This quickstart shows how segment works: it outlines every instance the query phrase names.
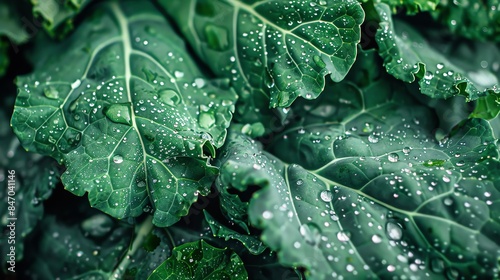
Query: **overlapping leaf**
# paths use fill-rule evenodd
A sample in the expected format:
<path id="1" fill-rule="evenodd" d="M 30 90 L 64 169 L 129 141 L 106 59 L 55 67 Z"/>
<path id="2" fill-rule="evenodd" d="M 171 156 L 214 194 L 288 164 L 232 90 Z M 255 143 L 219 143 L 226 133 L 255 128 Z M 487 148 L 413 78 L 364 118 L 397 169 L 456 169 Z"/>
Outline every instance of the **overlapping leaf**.
<path id="1" fill-rule="evenodd" d="M 140 215 L 145 207 L 154 212 L 154 224 L 160 226 L 168 226 L 179 220 L 188 210 L 199 194 L 206 194 L 217 170 L 207 164 L 208 157 L 214 156 L 215 148 L 222 145 L 234 108 L 235 94 L 229 90 L 222 89 L 204 78 L 187 53 L 182 42 L 159 12 L 149 3 L 126 2 L 102 4 L 66 41 L 52 47 L 51 56 L 39 57 L 34 74 L 18 78 L 19 93 L 12 121 L 13 128 L 26 149 L 52 156 L 68 167 L 62 178 L 65 188 L 80 196 L 87 192 L 90 203 L 95 207 L 117 218 L 134 217 Z"/>
<path id="2" fill-rule="evenodd" d="M 463 95 L 469 100 L 476 100 L 480 98 L 481 105 L 480 110 L 476 110 L 474 116 L 491 118 L 497 115 L 500 109 L 498 105 L 500 90 L 497 86 L 499 82 L 500 72 L 500 66 L 499 62 L 500 52 L 494 44 L 453 41 L 452 45 L 442 33 L 436 33 L 428 32 L 432 40 L 432 45 L 413 28 L 401 21 L 391 19 L 390 7 L 382 3 L 375 6 L 380 16 L 380 28 L 377 32 L 376 38 L 380 54 L 383 58 L 387 72 L 397 78 L 406 82 L 411 82 L 418 80 L 422 93 L 435 98 L 448 98 L 455 95 Z M 447 44 L 442 44 L 445 40 Z"/>
<path id="3" fill-rule="evenodd" d="M 356 46 L 360 39 L 360 26 L 365 15 L 358 2 L 352 1 L 327 0 L 323 1 L 298 0 L 288 1 L 279 0 L 267 1 L 241 1 L 237 0 L 223 1 L 192 0 L 187 1 L 159 1 L 174 19 L 199 56 L 217 75 L 230 78 L 240 97 L 240 101 L 237 107 L 238 119 L 250 123 L 264 120 L 264 116 L 272 114 L 267 107 L 288 106 L 299 96 L 309 99 L 316 98 L 324 88 L 325 80 L 324 76 L 330 74 L 333 80 L 338 81 L 343 79 L 354 62 L 356 55 Z"/>
<path id="4" fill-rule="evenodd" d="M 282 264 L 305 267 L 310 279 L 329 279 L 336 276 L 364 278 L 397 278 L 409 275 L 434 278 L 479 276 L 489 278 L 498 276 L 497 259 L 500 255 L 500 245 L 497 238 L 500 227 L 499 205 L 500 187 L 498 152 L 491 128 L 485 121 L 474 119 L 462 124 L 441 142 L 435 141 L 432 132 L 437 125 L 432 111 L 416 103 L 400 84 L 384 77 L 385 81 L 378 81 L 363 89 L 348 83 L 334 85 L 319 100 L 294 107 L 303 118 L 289 128 L 273 142 L 270 150 L 279 160 L 263 151 L 251 140 L 239 133 L 232 133 L 224 150 L 229 156 L 221 166 L 221 173 L 232 178 L 231 185 L 243 188 L 262 179 L 258 183 L 263 189 L 254 194 L 249 207 L 249 216 L 253 224 L 263 229 L 262 239 L 271 249 L 276 250 Z"/>
<path id="5" fill-rule="evenodd" d="M 440 2 L 437 8 L 432 14 L 434 18 L 448 26 L 451 31 L 460 36 L 476 40 L 485 41 L 487 40 L 496 42 L 500 42 L 500 1 L 496 0 L 488 0 L 484 1 L 440 1 Z"/>
<path id="6" fill-rule="evenodd" d="M 41 20 L 41 23 L 50 36 L 55 37 L 63 37 L 74 28 L 73 23 L 73 18 L 93 0 L 46 0 L 42 1 L 32 0 L 33 9 L 33 13 L 37 18 Z"/>
<path id="7" fill-rule="evenodd" d="M 148 279 L 154 280 L 179 279 L 248 279 L 248 277 L 242 261 L 237 254 L 227 249 L 221 249 L 214 247 L 202 240 L 184 244 L 173 249 L 172 256 L 169 258 L 152 273 Z"/>

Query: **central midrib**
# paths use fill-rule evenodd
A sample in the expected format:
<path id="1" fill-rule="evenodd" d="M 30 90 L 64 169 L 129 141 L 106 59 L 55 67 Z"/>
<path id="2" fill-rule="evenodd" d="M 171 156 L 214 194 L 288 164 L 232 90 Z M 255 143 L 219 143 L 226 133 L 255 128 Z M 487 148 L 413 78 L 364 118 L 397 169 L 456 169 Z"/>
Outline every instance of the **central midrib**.
<path id="1" fill-rule="evenodd" d="M 126 17 L 116 1 L 111 4 L 112 10 L 116 16 L 119 26 L 121 34 L 121 37 L 123 44 L 125 73 L 124 77 L 125 79 L 128 102 L 130 102 L 131 106 L 133 107 L 132 95 L 130 87 L 130 82 L 132 75 L 130 65 L 130 57 L 132 53 L 133 49 L 131 43 L 129 32 L 128 23 Z M 146 187 L 149 191 L 148 177 L 146 165 L 147 155 L 142 137 L 139 135 L 138 139 L 139 139 L 143 154 L 143 168 L 145 173 L 145 177 Z M 138 134 L 139 130 L 136 121 L 136 115 L 132 107 L 130 111 L 132 126 Z"/>

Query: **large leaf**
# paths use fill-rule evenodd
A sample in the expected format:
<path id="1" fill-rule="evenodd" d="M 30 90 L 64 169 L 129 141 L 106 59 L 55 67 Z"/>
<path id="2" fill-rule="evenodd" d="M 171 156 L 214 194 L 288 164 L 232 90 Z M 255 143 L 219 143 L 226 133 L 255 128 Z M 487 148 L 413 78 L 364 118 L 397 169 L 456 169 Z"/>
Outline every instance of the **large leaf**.
<path id="1" fill-rule="evenodd" d="M 184 244 L 173 249 L 172 256 L 169 258 L 152 273 L 148 279 L 154 280 L 179 279 L 248 279 L 248 277 L 242 261 L 237 254 L 227 249 L 221 249 L 214 247 L 202 240 Z"/>
<path id="2" fill-rule="evenodd" d="M 126 2 L 122 3 L 111 2 L 100 6 L 73 34 L 60 44 L 51 46 L 52 52 L 46 57 L 39 57 L 34 74 L 17 78 L 19 92 L 12 120 L 13 129 L 26 149 L 54 157 L 68 168 L 61 178 L 66 189 L 80 196 L 87 192 L 91 205 L 117 218 L 137 217 L 149 203 L 154 211 L 154 225 L 167 226 L 179 220 L 188 210 L 199 194 L 206 194 L 217 170 L 207 164 L 208 158 L 214 156 L 215 148 L 222 145 L 234 109 L 235 93 L 215 86 L 215 82 L 205 80 L 187 53 L 182 42 L 159 12 L 149 3 Z"/>
<path id="3" fill-rule="evenodd" d="M 271 107 L 288 106 L 299 96 L 309 99 L 316 98 L 324 88 L 325 81 L 324 76 L 330 74 L 334 81 L 342 80 L 356 59 L 356 46 L 360 39 L 360 25 L 365 17 L 360 4 L 354 1 L 326 0 L 322 1 L 302 0 L 286 1 L 282 0 L 260 1 L 219 0 L 215 1 L 200 0 L 180 1 L 165 0 L 160 2 L 177 23 L 199 56 L 217 75 L 231 78 L 234 86 L 240 94 L 241 98 L 238 112 L 243 120 L 259 120 L 259 111 L 270 103 Z"/>
<path id="4" fill-rule="evenodd" d="M 33 13 L 41 22 L 44 28 L 51 37 L 63 37 L 74 28 L 73 23 L 73 18 L 86 6 L 93 0 L 45 0 L 41 1 L 37 0 L 31 0 L 33 7 Z"/>
<path id="5" fill-rule="evenodd" d="M 387 72 L 397 78 L 406 82 L 411 82 L 418 80 L 422 93 L 435 98 L 448 98 L 455 95 L 463 95 L 469 100 L 475 100 L 481 97 L 481 101 L 490 104 L 482 107 L 488 109 L 475 117 L 494 117 L 500 110 L 498 104 L 500 97 L 500 90 L 497 86 L 499 82 L 500 72 L 500 51 L 496 45 L 488 43 L 478 43 L 468 42 L 463 40 L 459 41 L 448 38 L 441 32 L 437 33 L 427 32 L 430 41 L 427 40 L 413 28 L 401 21 L 392 19 L 389 6 L 382 4 L 375 5 L 380 17 L 380 28 L 377 32 L 376 39 L 379 48 L 379 52 L 383 59 Z"/>
<path id="6" fill-rule="evenodd" d="M 253 224 L 263 229 L 262 240 L 277 253 L 283 265 L 304 267 L 310 279 L 329 279 L 333 277 L 379 278 L 430 277 L 434 279 L 463 277 L 498 278 L 497 259 L 500 255 L 500 223 L 499 208 L 500 186 L 498 152 L 490 126 L 483 120 L 473 119 L 464 123 L 441 142 L 435 141 L 432 132 L 437 125 L 435 116 L 429 109 L 417 104 L 399 83 L 385 78 L 362 89 L 348 83 L 334 85 L 314 103 L 296 104 L 295 110 L 302 118 L 274 139 L 269 149 L 278 159 L 262 151 L 255 142 L 239 133 L 232 133 L 222 152 L 228 154 L 227 160 L 221 164 L 221 175 L 232 176 L 231 185 L 241 189 L 256 184 L 264 188 L 254 194 L 249 206 L 249 217 Z"/>

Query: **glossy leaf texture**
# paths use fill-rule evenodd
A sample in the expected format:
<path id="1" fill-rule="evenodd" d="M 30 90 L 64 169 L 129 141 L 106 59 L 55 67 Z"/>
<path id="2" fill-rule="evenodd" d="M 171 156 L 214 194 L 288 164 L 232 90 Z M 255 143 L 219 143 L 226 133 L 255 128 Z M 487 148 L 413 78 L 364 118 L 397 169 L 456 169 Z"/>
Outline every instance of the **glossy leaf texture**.
<path id="1" fill-rule="evenodd" d="M 242 261 L 237 254 L 227 249 L 221 249 L 214 247 L 202 240 L 184 244 L 173 249 L 172 256 L 159 266 L 148 278 L 149 280 L 184 279 L 247 279 L 248 277 Z"/>
<path id="2" fill-rule="evenodd" d="M 489 41 L 500 42 L 500 0 L 487 0 L 482 2 L 474 1 L 441 1 L 436 10 L 432 14 L 435 19 L 448 26 L 451 31 L 457 35 L 476 40 L 483 41 Z"/>
<path id="3" fill-rule="evenodd" d="M 403 21 L 392 19 L 390 7 L 384 4 L 376 4 L 375 7 L 380 17 L 380 27 L 376 35 L 376 40 L 379 47 L 379 52 L 383 59 L 387 72 L 397 78 L 406 82 L 418 81 L 422 93 L 434 98 L 447 98 L 457 95 L 465 96 L 469 100 L 476 100 L 480 98 L 480 102 L 486 102 L 488 106 L 485 111 L 481 111 L 481 115 L 475 114 L 476 117 L 496 116 L 499 112 L 498 101 L 500 97 L 500 90 L 498 86 L 500 74 L 500 66 L 499 62 L 500 54 L 497 47 L 492 43 L 469 42 L 462 40 L 458 41 L 447 37 L 442 32 L 438 33 L 427 32 L 425 37 Z"/>
<path id="4" fill-rule="evenodd" d="M 449 136 L 440 142 L 434 140 L 433 131 L 437 124 L 434 113 L 411 98 L 401 83 L 384 77 L 362 88 L 347 82 L 333 85 L 316 101 L 296 104 L 294 109 L 302 118 L 290 126 L 270 144 L 269 150 L 276 158 L 263 151 L 254 141 L 238 132 L 232 132 L 223 150 L 228 156 L 221 166 L 221 176 L 232 178 L 228 187 L 243 188 L 256 184 L 263 188 L 252 196 L 249 207 L 249 216 L 251 223 L 263 230 L 261 237 L 265 244 L 278 253 L 279 260 L 284 265 L 306 268 L 307 279 L 330 279 L 334 277 L 378 278 L 429 277 L 434 279 L 478 277 L 488 279 L 498 277 L 497 259 L 500 255 L 500 245 L 497 237 L 500 233 L 499 203 L 500 189 L 498 150 L 489 124 L 485 120 L 475 119 L 467 120 L 453 130 Z"/>
<path id="5" fill-rule="evenodd" d="M 288 107 L 299 96 L 308 99 L 316 98 L 323 90 L 325 83 L 325 76 L 329 74 L 334 81 L 342 81 L 356 59 L 356 47 L 360 39 L 360 25 L 364 18 L 364 13 L 359 3 L 355 1 L 326 0 L 322 1 L 301 0 L 241 1 L 237 0 L 221 1 L 194 0 L 186 1 L 166 1 L 160 1 L 168 14 L 173 18 L 196 52 L 211 70 L 219 76 L 230 78 L 241 99 L 238 108 L 238 114 L 245 120 L 259 120 L 259 109 L 269 107 Z"/>
<path id="6" fill-rule="evenodd" d="M 75 28 L 73 25 L 74 17 L 78 15 L 92 0 L 45 0 L 43 1 L 31 0 L 33 13 L 40 22 L 41 25 L 51 37 L 62 38 Z M 40 26 L 36 26 L 38 29 Z"/>
<path id="7" fill-rule="evenodd" d="M 238 232 L 228 227 L 217 220 L 208 212 L 204 211 L 204 215 L 207 222 L 214 236 L 222 239 L 229 240 L 237 240 L 243 244 L 247 248 L 250 253 L 257 255 L 263 253 L 267 248 L 257 236 L 252 235 Z"/>
<path id="8" fill-rule="evenodd" d="M 183 42 L 175 33 L 161 14 L 148 2 L 108 2 L 96 7 L 93 14 L 67 39 L 54 46 L 48 56 L 38 58 L 34 73 L 17 78 L 19 91 L 11 124 L 26 150 L 52 156 L 68 168 L 61 178 L 66 189 L 81 197 L 87 192 L 91 205 L 119 219 L 139 216 L 144 210 L 153 212 L 155 226 L 169 226 L 185 215 L 197 196 L 208 192 L 217 170 L 208 164 L 208 158 L 215 156 L 215 149 L 223 144 L 232 114 L 236 97 L 233 91 L 224 87 L 224 81 L 212 81 L 205 79 L 185 50 Z"/>

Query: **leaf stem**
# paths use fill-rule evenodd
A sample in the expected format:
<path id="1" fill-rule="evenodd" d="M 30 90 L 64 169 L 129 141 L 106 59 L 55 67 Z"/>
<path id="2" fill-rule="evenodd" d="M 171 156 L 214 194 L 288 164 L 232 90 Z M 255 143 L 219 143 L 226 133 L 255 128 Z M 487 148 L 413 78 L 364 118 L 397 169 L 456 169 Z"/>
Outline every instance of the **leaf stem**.
<path id="1" fill-rule="evenodd" d="M 146 236 L 150 233 L 153 228 L 152 220 L 152 216 L 148 216 L 136 229 L 136 234 L 131 247 L 130 246 L 129 250 L 115 270 L 114 270 L 109 279 L 114 280 L 122 279 L 123 274 L 126 270 L 130 263 L 132 257 L 136 252 L 142 245 Z"/>

